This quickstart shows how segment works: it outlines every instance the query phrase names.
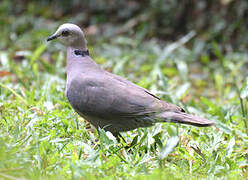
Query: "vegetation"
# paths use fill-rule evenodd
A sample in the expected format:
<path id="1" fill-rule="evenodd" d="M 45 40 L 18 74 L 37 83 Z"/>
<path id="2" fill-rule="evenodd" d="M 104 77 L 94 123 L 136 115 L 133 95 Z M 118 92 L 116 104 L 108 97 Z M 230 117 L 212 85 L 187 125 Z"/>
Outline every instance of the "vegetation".
<path id="1" fill-rule="evenodd" d="M 167 23 L 150 24 L 147 18 L 152 16 L 144 16 L 146 10 L 153 14 L 153 20 L 160 17 L 163 13 L 173 15 L 172 8 L 167 8 L 156 4 L 144 10 L 139 10 L 150 2 L 129 1 L 130 10 L 125 10 L 122 6 L 118 6 L 123 14 L 119 14 L 110 8 L 116 6 L 113 0 L 107 5 L 100 6 L 97 0 L 82 3 L 88 5 L 87 11 L 79 13 L 82 5 L 77 8 L 77 0 L 66 5 L 66 1 L 26 1 L 22 4 L 14 4 L 15 1 L 2 0 L 0 6 L 0 22 L 1 26 L 0 47 L 0 179 L 159 179 L 248 179 L 248 74 L 247 33 L 244 29 L 245 16 L 247 21 L 247 12 L 248 6 L 245 0 L 238 1 L 218 1 L 217 7 L 222 7 L 222 17 L 214 13 L 214 5 L 207 6 L 213 14 L 213 19 L 206 29 L 194 25 L 188 20 L 183 31 L 177 31 L 176 26 L 172 25 L 173 17 L 168 16 Z M 181 106 L 189 112 L 203 116 L 216 122 L 216 127 L 202 128 L 171 123 L 157 124 L 153 127 L 134 130 L 122 134 L 126 142 L 122 141 L 118 143 L 111 133 L 102 130 L 100 139 L 97 132 L 83 119 L 76 114 L 69 104 L 64 94 L 65 86 L 65 67 L 66 61 L 65 48 L 57 43 L 47 43 L 46 38 L 63 22 L 72 22 L 80 25 L 86 31 L 90 53 L 96 62 L 109 71 L 125 77 L 141 86 L 150 90 L 163 99 Z M 229 22 L 225 12 L 229 12 L 234 14 L 239 11 L 238 20 L 233 19 Z M 217 32 L 213 27 L 220 22 L 225 22 L 223 30 Z M 160 25 L 170 27 L 171 31 L 162 32 Z M 192 0 L 194 9 L 201 0 L 196 2 Z M 241 2 L 243 10 L 237 9 Z M 208 15 L 207 11 L 199 18 Z M 108 22 L 111 15 L 115 18 Z M 224 6 L 221 2 L 230 2 Z M 228 33 L 234 33 L 231 39 Z M 184 3 L 180 7 L 183 12 Z M 170 34 L 174 34 L 172 38 L 168 38 Z"/>

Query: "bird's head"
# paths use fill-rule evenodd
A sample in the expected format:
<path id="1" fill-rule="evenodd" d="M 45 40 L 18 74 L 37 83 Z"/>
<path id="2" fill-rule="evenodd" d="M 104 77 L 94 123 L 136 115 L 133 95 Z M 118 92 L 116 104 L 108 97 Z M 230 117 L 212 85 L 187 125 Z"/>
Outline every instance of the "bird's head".
<path id="1" fill-rule="evenodd" d="M 86 49 L 86 42 L 85 37 L 83 32 L 80 28 L 80 27 L 74 24 L 68 23 L 64 24 L 63 24 L 60 26 L 59 27 L 55 33 L 48 37 L 47 41 L 52 41 L 50 40 L 58 39 L 66 46 L 68 46 L 81 49 Z"/>

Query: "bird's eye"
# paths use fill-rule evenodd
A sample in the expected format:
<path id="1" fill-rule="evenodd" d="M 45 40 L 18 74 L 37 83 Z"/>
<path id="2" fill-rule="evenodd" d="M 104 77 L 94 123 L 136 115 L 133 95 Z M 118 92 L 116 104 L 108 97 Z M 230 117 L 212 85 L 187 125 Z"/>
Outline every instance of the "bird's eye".
<path id="1" fill-rule="evenodd" d="M 68 30 L 64 30 L 63 32 L 62 30 L 62 36 L 66 36 L 65 37 L 69 35 L 69 31 Z"/>

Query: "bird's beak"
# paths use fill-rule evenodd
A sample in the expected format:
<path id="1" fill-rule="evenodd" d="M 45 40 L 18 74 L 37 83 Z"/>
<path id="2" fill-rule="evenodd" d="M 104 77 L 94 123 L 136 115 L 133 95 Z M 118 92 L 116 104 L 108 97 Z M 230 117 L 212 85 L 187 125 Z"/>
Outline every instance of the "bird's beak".
<path id="1" fill-rule="evenodd" d="M 57 38 L 58 36 L 56 34 L 52 34 L 54 35 L 49 36 L 47 40 L 48 41 L 50 41 Z"/>

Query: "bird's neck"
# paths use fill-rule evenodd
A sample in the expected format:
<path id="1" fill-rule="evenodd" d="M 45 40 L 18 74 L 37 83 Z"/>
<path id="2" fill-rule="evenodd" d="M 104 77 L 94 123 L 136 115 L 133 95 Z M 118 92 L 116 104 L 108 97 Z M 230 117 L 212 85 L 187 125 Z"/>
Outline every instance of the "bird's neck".
<path id="1" fill-rule="evenodd" d="M 79 72 L 79 73 L 83 72 L 87 72 L 88 69 L 92 69 L 98 68 L 98 66 L 90 57 L 88 51 L 89 50 L 84 48 L 68 47 L 67 52 L 67 74 L 69 74 L 71 72 Z"/>
<path id="2" fill-rule="evenodd" d="M 78 67 L 76 66 L 82 66 L 82 64 L 84 64 L 88 62 L 88 60 L 83 60 L 88 57 L 81 55 L 80 56 L 81 52 L 87 52 L 88 50 L 88 49 L 81 47 L 73 47 L 71 46 L 67 48 L 67 68 L 69 68 L 70 67 L 74 69 Z M 74 67 L 71 67 L 72 66 Z"/>
<path id="3" fill-rule="evenodd" d="M 72 40 L 72 42 L 70 42 L 70 47 L 68 48 L 76 49 L 84 51 L 88 49 L 86 41 L 83 33 L 82 32 L 81 36 L 80 36 L 77 38 Z"/>
<path id="4" fill-rule="evenodd" d="M 89 56 L 89 52 L 87 47 L 84 48 L 80 47 L 73 47 L 71 46 L 67 48 L 67 57 L 68 61 L 67 63 L 73 62 L 75 61 L 71 60 L 79 57 L 84 57 Z"/>
<path id="5" fill-rule="evenodd" d="M 82 43 L 81 45 L 76 45 L 68 47 L 68 49 L 73 50 L 87 51 L 88 49 L 87 45 Z"/>
<path id="6" fill-rule="evenodd" d="M 91 59 L 89 55 L 82 56 L 81 54 L 78 54 L 74 52 L 79 50 L 83 52 L 86 52 L 85 49 L 79 49 L 74 47 L 68 47 L 67 52 L 67 64 L 66 68 L 67 74 L 67 85 L 66 89 L 68 89 L 73 79 L 78 78 L 82 75 L 91 73 L 95 72 L 99 72 L 102 71 L 100 67 Z"/>

